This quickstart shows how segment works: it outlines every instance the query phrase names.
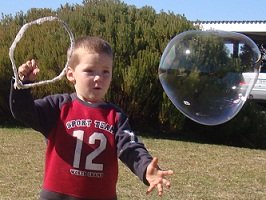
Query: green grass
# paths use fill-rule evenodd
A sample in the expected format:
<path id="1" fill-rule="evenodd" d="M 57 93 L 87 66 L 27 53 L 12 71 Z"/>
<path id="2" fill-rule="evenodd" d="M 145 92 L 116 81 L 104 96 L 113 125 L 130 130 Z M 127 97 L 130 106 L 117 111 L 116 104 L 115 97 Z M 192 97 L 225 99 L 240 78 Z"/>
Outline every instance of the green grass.
<path id="1" fill-rule="evenodd" d="M 159 163 L 162 168 L 174 170 L 175 174 L 170 177 L 172 186 L 170 190 L 165 191 L 163 198 L 159 198 L 155 192 L 148 196 L 145 194 L 147 187 L 136 178 L 124 165 L 120 163 L 119 181 L 117 186 L 118 196 L 119 199 L 141 200 L 150 199 L 154 200 L 159 199 L 175 200 L 179 199 L 192 200 L 214 200 L 233 199 L 242 200 L 253 199 L 255 200 L 266 199 L 266 152 L 262 150 L 258 150 L 215 145 L 186 142 L 162 139 L 155 139 L 143 137 L 142 139 L 153 156 L 159 157 Z M 0 128 L 0 200 L 34 200 L 38 199 L 38 195 L 41 187 L 44 163 L 45 141 L 41 135 L 30 129 L 10 129 Z"/>

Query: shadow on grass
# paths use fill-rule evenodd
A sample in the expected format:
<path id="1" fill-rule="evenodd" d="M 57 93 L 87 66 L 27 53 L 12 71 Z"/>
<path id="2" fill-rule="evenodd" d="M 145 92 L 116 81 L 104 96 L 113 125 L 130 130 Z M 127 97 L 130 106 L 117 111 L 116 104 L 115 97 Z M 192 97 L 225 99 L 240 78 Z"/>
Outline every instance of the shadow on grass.
<path id="1" fill-rule="evenodd" d="M 196 130 L 194 131 L 190 129 L 191 130 L 172 132 L 165 132 L 157 133 L 159 132 L 154 133 L 148 132 L 150 133 L 144 132 L 138 132 L 138 135 L 151 138 L 158 139 L 165 139 L 183 141 L 187 142 L 191 142 L 205 144 L 213 144 L 230 146 L 244 148 L 266 150 L 266 138 L 263 139 L 259 138 L 257 140 L 248 137 L 243 134 L 239 133 L 235 133 L 234 135 L 230 135 L 224 134 L 214 130 L 206 128 L 206 131 L 202 131 Z"/>
<path id="2" fill-rule="evenodd" d="M 239 147 L 255 149 L 259 149 L 266 150 L 266 104 L 260 104 L 254 101 L 249 100 L 245 104 L 239 113 L 232 119 L 226 123 L 214 126 L 208 126 L 199 124 L 187 118 L 184 120 L 183 127 L 177 131 L 173 130 L 163 131 L 149 131 L 149 133 L 154 133 L 149 136 L 152 137 L 169 139 L 185 141 L 192 142 L 223 145 Z"/>
<path id="3" fill-rule="evenodd" d="M 254 107 L 247 109 L 243 108 L 243 109 L 238 115 L 228 122 L 220 125 L 212 126 L 208 126 L 199 124 L 187 118 L 184 121 L 183 126 L 181 130 L 163 130 L 141 130 L 139 134 L 147 137 L 156 138 L 176 140 L 208 144 L 214 144 L 223 145 L 246 148 L 266 150 L 266 107 L 262 107 L 257 105 L 251 105 Z"/>

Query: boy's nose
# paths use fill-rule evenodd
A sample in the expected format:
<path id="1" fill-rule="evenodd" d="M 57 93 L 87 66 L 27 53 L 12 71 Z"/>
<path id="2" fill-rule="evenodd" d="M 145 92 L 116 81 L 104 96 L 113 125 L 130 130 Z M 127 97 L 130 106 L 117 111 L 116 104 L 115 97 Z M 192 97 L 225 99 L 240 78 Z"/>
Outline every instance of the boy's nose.
<path id="1" fill-rule="evenodd" d="M 100 79 L 100 75 L 95 75 L 94 80 L 94 81 L 98 81 Z"/>

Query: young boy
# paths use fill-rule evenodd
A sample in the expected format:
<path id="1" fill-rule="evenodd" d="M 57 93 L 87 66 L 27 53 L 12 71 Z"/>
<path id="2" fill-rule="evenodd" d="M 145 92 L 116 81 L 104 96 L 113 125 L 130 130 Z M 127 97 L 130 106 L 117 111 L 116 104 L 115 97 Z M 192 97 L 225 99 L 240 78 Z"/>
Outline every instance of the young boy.
<path id="1" fill-rule="evenodd" d="M 164 177 L 173 173 L 171 170 L 163 171 L 157 166 L 158 158 L 152 158 L 142 143 L 140 143 L 130 127 L 127 117 L 120 108 L 108 102 L 104 102 L 104 97 L 110 85 L 112 77 L 113 54 L 110 45 L 105 41 L 96 37 L 82 37 L 75 42 L 74 48 L 66 75 L 67 79 L 74 85 L 76 92 L 71 94 L 57 94 L 48 96 L 42 99 L 33 100 L 32 96 L 29 89 L 23 90 L 19 90 L 12 86 L 10 96 L 10 106 L 13 116 L 44 135 L 47 140 L 47 144 L 44 179 L 42 190 L 40 196 L 40 200 L 83 200 L 96 199 L 112 200 L 117 199 L 116 192 L 116 186 L 118 175 L 118 158 L 129 167 L 131 171 L 137 175 L 148 187 L 147 193 L 150 193 L 156 187 L 160 196 L 163 194 L 163 185 L 170 188 L 170 182 Z M 39 70 L 36 64 L 35 60 L 30 60 L 19 67 L 18 72 L 20 79 L 24 82 L 31 82 L 35 80 Z"/>

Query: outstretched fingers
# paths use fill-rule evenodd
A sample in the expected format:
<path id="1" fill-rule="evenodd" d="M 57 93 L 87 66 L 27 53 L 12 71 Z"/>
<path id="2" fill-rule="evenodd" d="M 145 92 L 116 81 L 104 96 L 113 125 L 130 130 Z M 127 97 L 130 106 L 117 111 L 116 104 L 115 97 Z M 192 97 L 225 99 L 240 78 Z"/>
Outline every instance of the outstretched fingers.
<path id="1" fill-rule="evenodd" d="M 158 159 L 156 158 L 154 158 L 147 168 L 146 177 L 150 185 L 146 193 L 148 194 L 155 188 L 157 188 L 158 194 L 160 196 L 162 196 L 163 192 L 164 186 L 169 189 L 171 185 L 170 181 L 165 178 L 166 176 L 174 174 L 172 170 L 161 170 L 158 166 Z"/>

